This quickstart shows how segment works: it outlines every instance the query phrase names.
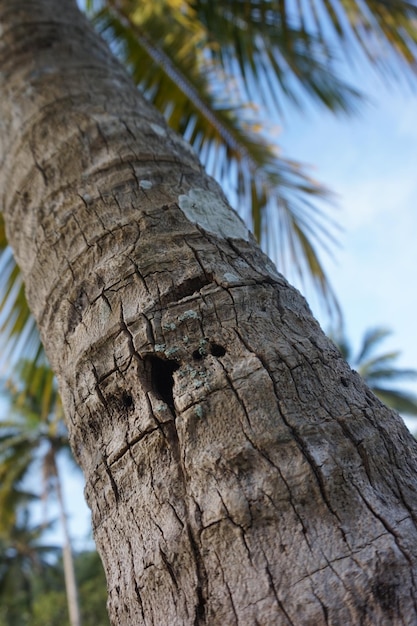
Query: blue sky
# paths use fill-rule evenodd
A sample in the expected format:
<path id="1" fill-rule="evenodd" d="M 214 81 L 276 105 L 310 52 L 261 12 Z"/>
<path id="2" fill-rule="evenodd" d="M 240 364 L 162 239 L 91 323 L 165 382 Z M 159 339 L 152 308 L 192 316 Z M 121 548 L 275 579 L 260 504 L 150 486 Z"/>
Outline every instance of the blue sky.
<path id="1" fill-rule="evenodd" d="M 417 94 L 395 85 L 390 89 L 383 87 L 379 81 L 369 79 L 368 92 L 372 101 L 363 106 L 358 117 L 338 119 L 324 112 L 310 113 L 307 117 L 293 112 L 287 116 L 287 124 L 279 138 L 285 153 L 311 165 L 311 173 L 337 194 L 337 209 L 332 212 L 343 230 L 339 238 L 342 247 L 335 250 L 335 261 L 324 258 L 325 265 L 343 311 L 348 337 L 357 346 L 365 330 L 370 327 L 386 326 L 394 332 L 381 346 L 381 350 L 397 349 L 401 351 L 400 366 L 417 369 L 417 338 L 415 328 L 417 301 L 417 123 Z M 324 328 L 328 328 L 328 319 L 312 301 L 313 310 Z M 417 395 L 417 381 L 410 381 L 406 386 Z"/>

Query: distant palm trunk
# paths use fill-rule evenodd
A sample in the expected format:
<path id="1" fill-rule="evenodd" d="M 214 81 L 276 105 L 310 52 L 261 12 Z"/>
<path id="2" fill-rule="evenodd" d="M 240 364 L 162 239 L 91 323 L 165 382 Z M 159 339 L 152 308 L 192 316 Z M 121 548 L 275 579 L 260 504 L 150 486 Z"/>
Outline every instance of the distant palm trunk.
<path id="1" fill-rule="evenodd" d="M 81 626 L 81 620 L 79 603 L 73 556 L 71 543 L 68 526 L 68 521 L 63 498 L 62 487 L 58 467 L 55 456 L 53 460 L 54 465 L 55 487 L 59 508 L 60 522 L 63 535 L 63 560 L 65 584 L 68 608 L 70 622 L 71 626 Z"/>
<path id="2" fill-rule="evenodd" d="M 130 79 L 69 0 L 29 0 L 0 0 L 0 186 L 8 236 L 25 280 L 29 304 L 37 320 L 48 357 L 58 377 L 73 451 L 84 471 L 96 542 L 108 578 L 110 619 L 115 626 L 186 626 L 249 625 L 278 626 L 415 625 L 417 612 L 417 446 L 399 419 L 373 396 L 318 327 L 302 297 L 274 270 L 183 140 L 168 130 L 161 116 L 144 101 Z"/>

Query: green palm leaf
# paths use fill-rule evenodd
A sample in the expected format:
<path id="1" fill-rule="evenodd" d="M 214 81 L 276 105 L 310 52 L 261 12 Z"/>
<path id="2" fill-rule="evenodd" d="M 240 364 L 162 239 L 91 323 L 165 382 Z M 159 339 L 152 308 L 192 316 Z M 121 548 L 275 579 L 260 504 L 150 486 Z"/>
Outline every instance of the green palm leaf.
<path id="1" fill-rule="evenodd" d="M 354 354 L 343 332 L 335 333 L 332 338 L 350 364 L 362 377 L 374 393 L 386 404 L 401 413 L 412 415 L 417 415 L 417 397 L 410 393 L 401 389 L 386 386 L 388 382 L 400 382 L 405 379 L 417 379 L 417 370 L 406 368 L 398 368 L 395 363 L 400 355 L 399 350 L 376 354 L 375 351 L 379 348 L 379 344 L 390 335 L 391 331 L 385 328 L 378 327 L 367 330 L 364 335 L 361 346 L 356 356 Z"/>
<path id="2" fill-rule="evenodd" d="M 394 380 L 417 378 L 417 374 L 416 370 L 410 369 L 399 369 L 397 368 L 393 369 L 393 364 L 390 358 L 386 366 L 378 365 L 369 370 L 366 377 L 368 381 L 376 380 L 376 381 L 393 379 Z"/>
<path id="3" fill-rule="evenodd" d="M 404 391 L 396 389 L 390 389 L 377 387 L 373 387 L 373 391 L 381 400 L 385 404 L 394 408 L 400 413 L 412 416 L 417 416 L 417 400 L 415 396 Z"/>
<path id="4" fill-rule="evenodd" d="M 0 335 L 1 341 L 0 372 L 7 365 L 10 370 L 10 364 L 16 363 L 22 353 L 36 365 L 43 351 L 41 347 L 39 335 L 35 321 L 28 307 L 19 269 L 16 265 L 14 258 L 10 249 L 7 245 L 4 223 L 0 212 Z"/>
<path id="5" fill-rule="evenodd" d="M 307 97 L 335 112 L 353 112 L 357 103 L 359 92 L 340 78 L 335 55 L 335 47 L 318 33 L 314 33 L 314 22 L 309 18 L 310 28 L 307 28 L 304 5 L 298 3 L 288 7 L 286 1 L 242 0 L 195 0 L 191 4 L 198 18 L 207 30 L 212 57 L 218 61 L 227 73 L 239 76 L 247 98 L 256 101 L 260 98 L 268 110 L 281 111 L 286 100 L 304 109 Z"/>
<path id="6" fill-rule="evenodd" d="M 0 498 L 1 515 L 0 516 L 0 543 L 4 538 L 9 538 L 11 529 L 16 525 L 19 511 L 28 506 L 37 499 L 36 495 L 30 492 L 16 488 L 10 491 L 6 500 Z"/>
<path id="7" fill-rule="evenodd" d="M 33 601 L 36 594 L 35 590 L 43 587 L 46 577 L 49 576 L 52 580 L 56 579 L 58 571 L 56 566 L 51 564 L 51 560 L 56 560 L 58 548 L 47 545 L 41 543 L 41 538 L 48 526 L 44 525 L 30 526 L 27 508 L 20 512 L 20 516 L 4 529 L 1 519 L 0 527 L 0 600 L 2 624 L 20 624 L 23 616 L 28 617 L 32 615 Z M 23 497 L 22 505 L 27 503 L 27 498 Z"/>
<path id="8" fill-rule="evenodd" d="M 14 519 L 11 510 L 14 504 L 16 491 L 20 491 L 24 480 L 36 461 L 40 462 L 44 476 L 44 498 L 47 495 L 51 481 L 55 480 L 55 456 L 60 451 L 69 447 L 66 430 L 63 421 L 63 415 L 60 400 L 52 372 L 47 364 L 35 365 L 31 362 L 18 363 L 15 375 L 18 381 L 16 385 L 9 381 L 4 392 L 9 398 L 8 413 L 0 421 L 0 510 L 9 511 L 8 519 Z"/>
<path id="9" fill-rule="evenodd" d="M 356 358 L 356 363 L 363 363 L 370 353 L 374 351 L 380 342 L 391 334 L 390 330 L 383 327 L 378 327 L 369 329 L 365 332 L 359 352 Z"/>

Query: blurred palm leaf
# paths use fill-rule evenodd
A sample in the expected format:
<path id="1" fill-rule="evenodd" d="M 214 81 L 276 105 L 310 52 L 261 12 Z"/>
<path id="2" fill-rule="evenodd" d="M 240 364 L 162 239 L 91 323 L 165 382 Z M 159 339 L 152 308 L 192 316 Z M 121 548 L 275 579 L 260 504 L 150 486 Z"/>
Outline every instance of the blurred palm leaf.
<path id="1" fill-rule="evenodd" d="M 0 528 L 0 623 L 5 624 L 15 624 L 28 623 L 32 613 L 33 603 L 40 588 L 44 586 L 46 579 L 54 580 L 58 573 L 58 568 L 50 563 L 56 560 L 59 549 L 53 546 L 42 544 L 42 536 L 46 529 L 45 525 L 30 526 L 27 508 L 23 508 L 18 518 L 5 531 L 3 525 Z"/>
<path id="2" fill-rule="evenodd" d="M 0 341 L 0 373 L 7 363 L 9 371 L 12 363 L 17 361 L 22 354 L 35 364 L 41 357 L 43 351 L 35 321 L 30 311 L 26 300 L 24 288 L 19 269 L 16 264 L 11 251 L 7 244 L 3 219 L 0 212 Z"/>
<path id="3" fill-rule="evenodd" d="M 22 483 L 36 463 L 40 461 L 43 487 L 41 496 L 45 506 L 51 492 L 56 496 L 59 509 L 63 541 L 64 575 L 68 601 L 69 614 L 77 616 L 71 622 L 78 623 L 78 606 L 72 552 L 63 498 L 61 480 L 58 469 L 58 456 L 61 451 L 69 449 L 68 437 L 63 418 L 63 412 L 60 398 L 52 371 L 46 362 L 36 364 L 32 361 L 20 361 L 15 369 L 14 380 L 9 379 L 6 388 L 9 399 L 9 416 L 0 420 L 0 510 L 15 505 L 15 493 L 21 489 Z M 7 519 L 9 524 L 17 518 L 9 511 Z M 3 527 L 7 523 L 3 520 Z"/>
<path id="4" fill-rule="evenodd" d="M 381 342 L 391 334 L 390 330 L 378 327 L 368 330 L 365 334 L 358 352 L 354 354 L 352 348 L 343 333 L 333 336 L 335 342 L 344 357 L 349 363 L 361 376 L 373 392 L 388 406 L 403 414 L 417 416 L 417 397 L 406 391 L 388 385 L 408 379 L 417 379 L 417 370 L 411 369 L 398 368 L 394 362 L 400 357 L 400 351 L 393 351 L 380 354 L 375 354 Z"/>
<path id="5" fill-rule="evenodd" d="M 33 362 L 27 361 L 20 364 L 16 370 L 18 386 L 9 380 L 4 393 L 9 399 L 8 415 L 0 419 L 0 510 L 9 511 L 16 504 L 15 499 L 16 494 L 21 492 L 22 484 L 36 461 L 40 462 L 43 476 L 43 491 L 42 496 L 45 500 L 50 489 L 57 479 L 56 456 L 60 451 L 69 447 L 67 433 L 64 425 L 62 407 L 52 372 L 47 364 L 34 366 Z M 11 513 L 8 519 L 13 520 Z"/>

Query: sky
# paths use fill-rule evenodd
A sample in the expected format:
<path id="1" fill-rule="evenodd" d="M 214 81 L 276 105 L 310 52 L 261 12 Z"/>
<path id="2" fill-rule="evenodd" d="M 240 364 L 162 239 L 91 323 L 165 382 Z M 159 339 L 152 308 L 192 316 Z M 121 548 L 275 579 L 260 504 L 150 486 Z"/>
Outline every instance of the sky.
<path id="1" fill-rule="evenodd" d="M 340 248 L 334 250 L 334 260 L 323 260 L 343 312 L 347 336 L 357 348 L 366 329 L 381 326 L 389 328 L 393 334 L 380 345 L 381 351 L 398 350 L 402 353 L 397 364 L 402 367 L 417 369 L 417 337 L 415 329 L 417 302 L 417 126 L 416 122 L 417 94 L 405 89 L 383 87 L 379 80 L 374 80 L 369 91 L 372 101 L 362 108 L 360 116 L 354 118 L 336 119 L 330 115 L 317 112 L 306 117 L 293 112 L 279 138 L 284 151 L 304 163 L 312 164 L 311 173 L 337 194 L 337 207 L 332 213 L 343 230 L 339 236 Z M 326 331 L 330 322 L 321 309 L 311 302 L 313 311 Z M 417 380 L 407 382 L 406 387 L 417 395 Z"/>

